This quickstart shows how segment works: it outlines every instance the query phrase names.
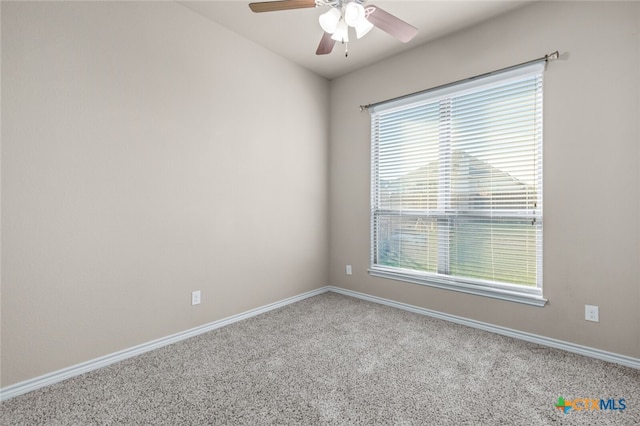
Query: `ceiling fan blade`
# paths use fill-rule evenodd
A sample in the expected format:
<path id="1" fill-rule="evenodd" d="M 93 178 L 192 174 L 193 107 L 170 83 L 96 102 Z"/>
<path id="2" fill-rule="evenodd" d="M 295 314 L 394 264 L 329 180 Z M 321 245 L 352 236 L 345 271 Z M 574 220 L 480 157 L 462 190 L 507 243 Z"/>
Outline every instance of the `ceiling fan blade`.
<path id="1" fill-rule="evenodd" d="M 378 7 L 373 5 L 366 6 L 367 20 L 376 27 L 386 32 L 392 36 L 405 43 L 414 38 L 418 31 L 418 29 Z"/>
<path id="2" fill-rule="evenodd" d="M 336 41 L 331 38 L 331 34 L 324 32 L 323 36 L 318 46 L 316 53 L 316 55 L 323 55 L 331 53 L 332 50 L 336 42 Z"/>
<path id="3" fill-rule="evenodd" d="M 294 9 L 316 7 L 315 0 L 281 0 L 277 1 L 260 2 L 250 3 L 249 6 L 252 11 L 257 13 L 261 12 L 265 12 L 285 10 Z"/>

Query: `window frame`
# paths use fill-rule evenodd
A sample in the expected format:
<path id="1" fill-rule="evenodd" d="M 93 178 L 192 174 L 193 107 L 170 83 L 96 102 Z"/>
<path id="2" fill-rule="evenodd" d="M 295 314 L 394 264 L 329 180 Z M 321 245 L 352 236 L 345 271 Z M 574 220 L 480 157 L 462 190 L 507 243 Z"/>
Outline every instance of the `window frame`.
<path id="1" fill-rule="evenodd" d="M 407 282 L 482 296 L 539 306 L 544 306 L 547 302 L 542 293 L 542 192 L 542 166 L 540 166 L 540 176 L 536 186 L 538 199 L 533 218 L 536 222 L 535 232 L 539 249 L 536 253 L 536 287 L 498 282 L 450 275 L 437 272 L 425 272 L 417 270 L 377 264 L 376 217 L 382 209 L 377 206 L 377 184 L 375 180 L 377 172 L 376 131 L 374 118 L 377 114 L 391 112 L 450 98 L 534 76 L 539 76 L 541 83 L 538 95 L 542 105 L 542 82 L 546 61 L 540 60 L 475 78 L 449 84 L 432 89 L 374 105 L 369 108 L 372 115 L 371 130 L 371 171 L 370 182 L 371 188 L 370 233 L 370 267 L 368 271 L 371 276 Z M 540 123 L 535 126 L 539 133 L 539 142 L 536 147 L 538 159 L 542 162 L 542 110 L 539 114 Z M 444 256 L 440 252 L 441 246 L 438 248 L 438 271 L 442 266 L 441 262 L 448 262 L 449 252 Z M 513 218 L 523 216 L 510 214 L 506 216 Z M 438 230 L 438 238 L 444 238 Z M 443 144 L 440 138 L 438 143 Z"/>

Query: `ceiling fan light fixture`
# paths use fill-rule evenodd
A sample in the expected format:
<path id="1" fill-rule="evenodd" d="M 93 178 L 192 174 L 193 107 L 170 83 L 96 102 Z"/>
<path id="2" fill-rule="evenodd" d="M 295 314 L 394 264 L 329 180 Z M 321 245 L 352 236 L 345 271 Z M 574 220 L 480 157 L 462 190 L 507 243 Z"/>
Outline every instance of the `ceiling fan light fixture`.
<path id="1" fill-rule="evenodd" d="M 347 24 L 352 27 L 357 27 L 365 18 L 365 10 L 363 6 L 359 3 L 352 1 L 345 6 L 344 19 Z"/>
<path id="2" fill-rule="evenodd" d="M 348 25 L 343 21 L 345 20 L 340 20 L 337 24 L 336 28 L 331 38 L 336 41 L 344 43 L 346 43 L 349 41 L 348 36 Z"/>
<path id="3" fill-rule="evenodd" d="M 329 11 L 319 16 L 319 23 L 323 30 L 329 34 L 333 34 L 336 30 L 336 28 L 340 20 L 341 16 L 341 12 L 337 9 L 332 7 Z"/>
<path id="4" fill-rule="evenodd" d="M 375 26 L 366 19 L 363 19 L 355 28 L 357 38 L 359 39 L 366 35 L 366 34 Z"/>

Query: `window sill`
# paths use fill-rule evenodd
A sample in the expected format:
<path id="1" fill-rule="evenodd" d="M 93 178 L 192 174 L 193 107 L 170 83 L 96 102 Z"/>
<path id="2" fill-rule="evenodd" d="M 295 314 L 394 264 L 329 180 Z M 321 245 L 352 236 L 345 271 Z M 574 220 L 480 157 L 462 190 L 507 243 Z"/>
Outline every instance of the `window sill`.
<path id="1" fill-rule="evenodd" d="M 486 286 L 462 283 L 454 283 L 438 282 L 429 278 L 407 273 L 396 272 L 374 269 L 368 269 L 371 276 L 401 281 L 443 289 L 455 291 L 486 297 L 542 307 L 547 303 L 547 299 L 543 298 L 541 293 L 536 292 L 524 292 Z"/>

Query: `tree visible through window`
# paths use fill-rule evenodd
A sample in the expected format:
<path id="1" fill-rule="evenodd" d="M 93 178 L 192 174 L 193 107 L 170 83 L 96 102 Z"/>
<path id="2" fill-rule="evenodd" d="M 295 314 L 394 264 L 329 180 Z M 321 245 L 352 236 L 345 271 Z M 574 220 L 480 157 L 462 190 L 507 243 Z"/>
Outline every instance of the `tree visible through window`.
<path id="1" fill-rule="evenodd" d="M 438 89 L 371 108 L 372 120 L 372 202 L 371 219 L 372 233 L 371 274 L 473 291 L 474 288 L 500 295 L 521 293 L 541 300 L 542 274 L 542 65 L 538 63 L 488 77 Z"/>

